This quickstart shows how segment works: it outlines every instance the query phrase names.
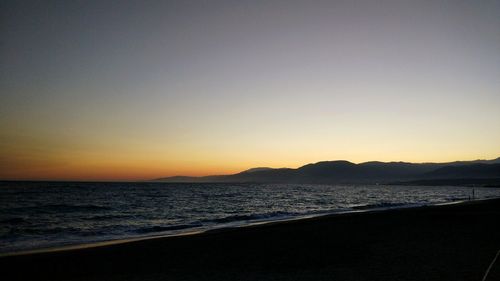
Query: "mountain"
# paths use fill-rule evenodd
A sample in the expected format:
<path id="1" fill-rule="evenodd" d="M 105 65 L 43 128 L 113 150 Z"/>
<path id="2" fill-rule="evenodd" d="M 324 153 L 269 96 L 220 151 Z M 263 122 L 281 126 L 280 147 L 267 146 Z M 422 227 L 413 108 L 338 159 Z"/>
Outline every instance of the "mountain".
<path id="1" fill-rule="evenodd" d="M 252 168 L 244 171 L 240 173 L 251 173 L 261 171 L 273 170 L 273 168 L 265 167 L 255 167 L 257 168 Z"/>
<path id="2" fill-rule="evenodd" d="M 275 169 L 266 167 L 253 168 L 236 174 L 199 177 L 190 177 L 180 176 L 161 178 L 153 181 L 170 182 L 243 182 L 268 183 L 313 183 L 317 184 L 340 183 L 386 183 L 397 182 L 401 183 L 421 180 L 452 179 L 456 182 L 458 178 L 470 181 L 476 179 L 487 179 L 500 178 L 500 158 L 490 160 L 459 161 L 446 163 L 419 163 L 397 162 L 384 162 L 374 161 L 357 164 L 342 160 L 334 161 L 324 161 L 305 165 L 296 169 L 286 168 Z"/>
<path id="3" fill-rule="evenodd" d="M 454 166 L 449 166 L 443 167 L 423 175 L 424 178 L 440 179 L 444 178 L 449 179 L 464 178 L 500 178 L 500 164 L 470 164 L 472 165 Z"/>

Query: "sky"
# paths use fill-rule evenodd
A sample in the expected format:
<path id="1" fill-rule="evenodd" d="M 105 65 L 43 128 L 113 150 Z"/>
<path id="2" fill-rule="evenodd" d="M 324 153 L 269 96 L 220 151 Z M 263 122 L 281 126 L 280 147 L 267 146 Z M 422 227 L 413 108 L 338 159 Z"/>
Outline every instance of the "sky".
<path id="1" fill-rule="evenodd" d="M 491 159 L 500 156 L 500 1 L 292 1 L 125 1 L 2 1 L 0 5 L 0 179 L 119 180 L 138 180 L 177 175 L 227 174 L 254 167 L 296 167 L 317 161 L 344 159 L 357 163 L 367 161 L 444 162 L 458 160 Z"/>

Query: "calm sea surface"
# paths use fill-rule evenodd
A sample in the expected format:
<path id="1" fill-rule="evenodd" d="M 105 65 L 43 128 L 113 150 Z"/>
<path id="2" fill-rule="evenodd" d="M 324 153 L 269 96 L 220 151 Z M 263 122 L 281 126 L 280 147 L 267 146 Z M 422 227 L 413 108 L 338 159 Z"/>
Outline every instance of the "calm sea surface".
<path id="1" fill-rule="evenodd" d="M 327 214 L 346 211 L 365 210 L 380 208 L 398 208 L 440 203 L 468 199 L 473 189 L 465 187 L 424 187 L 390 186 L 274 184 L 182 184 L 160 183 L 86 183 L 64 182 L 0 182 L 0 253 L 10 252 L 118 239 L 171 234 L 224 227 L 245 225 L 257 222 L 281 220 L 306 216 Z M 476 198 L 500 197 L 500 189 L 488 188 L 475 188 Z"/>

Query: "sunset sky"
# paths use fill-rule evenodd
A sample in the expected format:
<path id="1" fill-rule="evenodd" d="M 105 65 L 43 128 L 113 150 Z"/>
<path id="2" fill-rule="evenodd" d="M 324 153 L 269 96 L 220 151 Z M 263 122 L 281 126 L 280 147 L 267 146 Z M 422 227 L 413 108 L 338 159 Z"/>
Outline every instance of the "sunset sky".
<path id="1" fill-rule="evenodd" d="M 343 159 L 358 163 L 371 160 L 390 161 L 435 162 L 496 158 L 500 156 L 500 1 L 253 1 L 2 1 L 0 5 L 0 179 L 138 180 L 175 175 L 199 175 L 231 173 L 258 166 L 295 167 L 317 161 Z"/>

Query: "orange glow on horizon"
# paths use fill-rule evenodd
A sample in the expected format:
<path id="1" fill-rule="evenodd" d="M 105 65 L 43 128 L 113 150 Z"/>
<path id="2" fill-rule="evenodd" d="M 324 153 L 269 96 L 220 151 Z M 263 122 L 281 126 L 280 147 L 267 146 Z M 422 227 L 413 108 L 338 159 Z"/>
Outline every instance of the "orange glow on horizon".
<path id="1" fill-rule="evenodd" d="M 218 164 L 214 165 L 198 163 L 176 165 L 163 163 L 106 163 L 88 162 L 84 163 L 49 166 L 42 167 L 38 166 L 24 166 L 24 169 L 14 170 L 3 170 L 0 174 L 0 179 L 5 180 L 58 180 L 81 181 L 140 181 L 173 176 L 196 176 L 221 175 L 238 173 L 247 169 L 257 167 L 286 168 L 297 168 L 303 165 L 320 161 L 339 160 L 348 160 L 350 159 L 320 159 L 313 161 L 308 161 L 291 163 L 287 165 L 280 165 L 276 162 L 271 162 L 271 165 L 255 163 L 240 163 L 232 165 L 228 164 L 226 165 Z M 447 159 L 440 161 L 409 161 L 404 159 L 401 161 L 410 162 L 449 162 L 459 160 L 493 159 L 497 156 L 462 159 Z M 357 163 L 381 159 L 369 159 L 371 160 L 351 161 Z M 401 159 L 383 160 L 381 160 L 387 162 L 394 161 L 400 161 Z"/>
<path id="2" fill-rule="evenodd" d="M 370 1 L 280 1 L 270 4 L 265 1 L 227 1 L 219 4 L 195 5 L 178 1 L 155 1 L 146 5 L 102 5 L 97 1 L 88 2 L 62 1 L 60 5 L 44 5 L 44 9 L 11 1 L 2 17 L 2 30 L 0 80 L 0 180 L 146 180 L 177 175 L 196 176 L 231 174 L 255 167 L 292 168 L 321 161 L 346 160 L 355 163 L 370 161 L 441 162 L 497 158 L 500 154 L 500 69 L 497 57 L 500 49 L 500 12 L 498 1 L 469 1 L 465 4 L 434 1 L 389 1 L 382 3 Z"/>

